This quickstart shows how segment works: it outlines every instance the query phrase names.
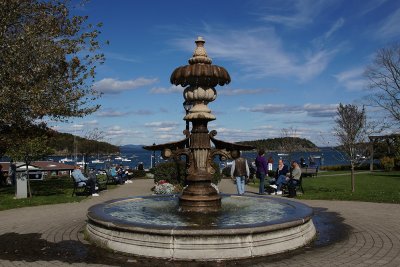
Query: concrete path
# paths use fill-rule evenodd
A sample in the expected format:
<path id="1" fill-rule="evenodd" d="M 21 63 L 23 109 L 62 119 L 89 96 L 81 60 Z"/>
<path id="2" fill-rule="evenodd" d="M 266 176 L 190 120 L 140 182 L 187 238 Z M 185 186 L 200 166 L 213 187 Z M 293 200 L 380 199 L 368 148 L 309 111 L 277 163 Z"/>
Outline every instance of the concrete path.
<path id="1" fill-rule="evenodd" d="M 126 256 L 95 248 L 84 240 L 83 230 L 86 218 L 86 212 L 89 207 L 97 203 L 112 199 L 138 195 L 150 195 L 153 184 L 151 180 L 136 180 L 131 184 L 122 185 L 115 189 L 101 192 L 100 197 L 90 197 L 86 200 L 79 203 L 60 204 L 16 209 L 0 212 L 0 266 L 153 266 L 162 264 L 164 266 L 338 266 L 400 266 L 400 204 L 387 204 L 340 201 L 300 201 L 313 207 L 315 211 L 315 223 L 320 236 L 314 245 L 288 254 L 238 261 L 206 263 L 196 262 L 181 262 L 163 261 Z M 221 192 L 228 193 L 236 193 L 235 187 L 230 180 L 223 180 L 220 185 Z M 247 194 L 254 194 L 256 189 L 247 187 Z"/>

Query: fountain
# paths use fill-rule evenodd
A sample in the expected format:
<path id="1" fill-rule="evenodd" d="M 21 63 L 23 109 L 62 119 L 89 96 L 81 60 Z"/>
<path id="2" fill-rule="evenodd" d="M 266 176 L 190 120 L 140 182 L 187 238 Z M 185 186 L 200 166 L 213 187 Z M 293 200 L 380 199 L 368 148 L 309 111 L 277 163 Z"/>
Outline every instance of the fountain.
<path id="1" fill-rule="evenodd" d="M 178 159 L 183 156 L 187 159 L 187 185 L 181 195 L 141 197 L 118 199 L 93 206 L 88 211 L 87 235 L 90 240 L 98 245 L 129 254 L 160 258 L 187 260 L 212 260 L 246 258 L 275 254 L 295 249 L 304 246 L 314 238 L 316 232 L 312 219 L 312 209 L 301 203 L 285 199 L 262 196 L 239 196 L 219 194 L 211 184 L 212 175 L 215 171 L 212 165 L 213 159 L 218 156 L 222 160 L 238 158 L 241 150 L 249 150 L 253 147 L 226 142 L 216 139 L 217 132 L 207 130 L 208 122 L 216 119 L 206 104 L 215 100 L 217 95 L 216 86 L 230 83 L 230 76 L 223 67 L 212 65 L 212 61 L 208 56 L 204 47 L 205 41 L 200 37 L 195 41 L 196 45 L 193 57 L 189 59 L 189 65 L 179 67 L 171 74 L 171 83 L 185 87 L 183 95 L 187 104 L 191 102 L 191 106 L 183 120 L 192 123 L 192 131 L 184 130 L 185 137 L 182 141 L 143 147 L 149 150 L 161 150 L 164 158 Z"/>

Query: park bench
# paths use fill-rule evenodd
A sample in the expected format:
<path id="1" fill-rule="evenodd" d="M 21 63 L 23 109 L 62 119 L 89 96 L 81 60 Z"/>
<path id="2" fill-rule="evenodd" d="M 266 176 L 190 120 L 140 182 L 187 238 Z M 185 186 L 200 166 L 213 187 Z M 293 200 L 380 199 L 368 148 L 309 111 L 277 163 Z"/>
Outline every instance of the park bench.
<path id="1" fill-rule="evenodd" d="M 287 186 L 289 193 L 289 195 L 296 196 L 297 193 L 300 189 L 301 191 L 301 193 L 304 194 L 304 190 L 302 186 L 302 177 L 301 175 L 299 180 L 296 184 L 294 183 L 289 182 Z M 291 189 L 292 191 L 293 190 L 291 195 L 290 193 Z"/>
<path id="2" fill-rule="evenodd" d="M 296 184 L 291 182 L 293 180 L 288 180 L 290 181 L 286 184 L 283 184 L 281 188 L 282 191 L 284 195 L 288 194 L 289 195 L 292 197 L 296 196 L 298 191 L 300 190 L 302 194 L 304 194 L 304 190 L 302 186 L 302 175 L 299 180 Z M 272 188 L 269 184 L 266 184 L 265 187 L 266 192 L 269 194 L 274 194 L 276 190 L 277 189 Z"/>
<path id="3" fill-rule="evenodd" d="M 107 190 L 107 186 L 109 183 L 108 176 L 103 174 L 96 174 L 96 184 L 98 188 L 98 190 Z"/>
<path id="4" fill-rule="evenodd" d="M 90 194 L 90 187 L 86 182 L 82 181 L 76 181 L 72 175 L 71 176 L 73 183 L 73 188 L 72 197 L 75 193 L 75 195 L 86 195 Z M 89 175 L 96 175 L 96 184 L 97 190 L 106 190 L 107 188 L 108 180 L 108 176 L 106 175 L 97 175 L 93 173 Z"/>
<path id="5" fill-rule="evenodd" d="M 73 189 L 72 196 L 77 195 L 88 195 L 90 192 L 90 186 L 85 183 L 86 182 L 80 181 L 76 181 L 72 175 L 71 176 L 73 183 Z"/>
<path id="6" fill-rule="evenodd" d="M 104 172 L 106 172 L 107 180 L 107 184 L 117 184 L 118 182 L 117 176 L 115 174 L 114 176 L 110 169 L 109 169 Z"/>
<path id="7" fill-rule="evenodd" d="M 318 167 L 302 167 L 301 169 L 302 177 L 310 177 L 317 176 L 318 172 Z"/>

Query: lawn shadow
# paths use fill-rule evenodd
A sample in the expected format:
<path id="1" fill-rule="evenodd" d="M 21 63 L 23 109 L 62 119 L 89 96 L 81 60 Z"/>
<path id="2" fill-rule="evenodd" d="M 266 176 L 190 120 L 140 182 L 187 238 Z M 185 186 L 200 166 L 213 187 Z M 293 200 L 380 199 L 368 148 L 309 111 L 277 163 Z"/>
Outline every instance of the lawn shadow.
<path id="1" fill-rule="evenodd" d="M 382 174 L 382 173 L 378 176 L 385 177 L 389 177 L 400 178 L 400 175 L 392 174 Z"/>

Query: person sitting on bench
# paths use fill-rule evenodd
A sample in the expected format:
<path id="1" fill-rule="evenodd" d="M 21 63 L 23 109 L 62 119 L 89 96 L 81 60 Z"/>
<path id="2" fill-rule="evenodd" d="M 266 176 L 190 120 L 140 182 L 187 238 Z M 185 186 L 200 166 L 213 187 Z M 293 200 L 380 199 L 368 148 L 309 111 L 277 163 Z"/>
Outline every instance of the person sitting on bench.
<path id="1" fill-rule="evenodd" d="M 122 165 L 118 165 L 115 167 L 116 173 L 116 177 L 117 183 L 122 184 L 124 184 L 127 180 L 127 178 L 124 170 Z"/>
<path id="2" fill-rule="evenodd" d="M 282 195 L 282 191 L 281 190 L 282 186 L 287 184 L 290 182 L 292 186 L 295 186 L 300 180 L 301 174 L 301 170 L 297 162 L 293 160 L 292 165 L 292 171 L 290 176 L 289 177 L 281 175 L 282 176 L 279 176 L 275 186 L 273 185 L 270 186 L 276 188 L 277 192 L 275 193 L 278 195 Z"/>
<path id="3" fill-rule="evenodd" d="M 299 162 L 293 161 L 292 166 L 292 172 L 290 178 L 289 182 L 288 180 L 289 197 L 293 197 L 296 196 L 296 189 L 294 188 L 300 184 L 301 180 L 300 181 L 301 177 L 302 174 L 301 169 L 298 163 Z"/>
<path id="4" fill-rule="evenodd" d="M 85 177 L 82 173 L 79 165 L 76 165 L 74 168 L 74 172 L 73 170 L 72 175 L 76 183 L 84 183 L 90 187 L 90 194 L 93 196 L 99 196 L 98 192 L 97 194 L 96 191 L 96 176 L 94 175 L 90 175 L 89 178 Z"/>
<path id="5" fill-rule="evenodd" d="M 269 183 L 272 187 L 276 189 L 276 186 L 272 186 L 272 185 L 276 185 L 280 177 L 283 177 L 280 179 L 286 178 L 289 172 L 289 169 L 287 165 L 285 164 L 284 163 L 282 159 L 279 159 L 278 164 L 278 166 L 275 173 L 275 177 L 274 177 L 271 179 L 270 179 Z"/>

